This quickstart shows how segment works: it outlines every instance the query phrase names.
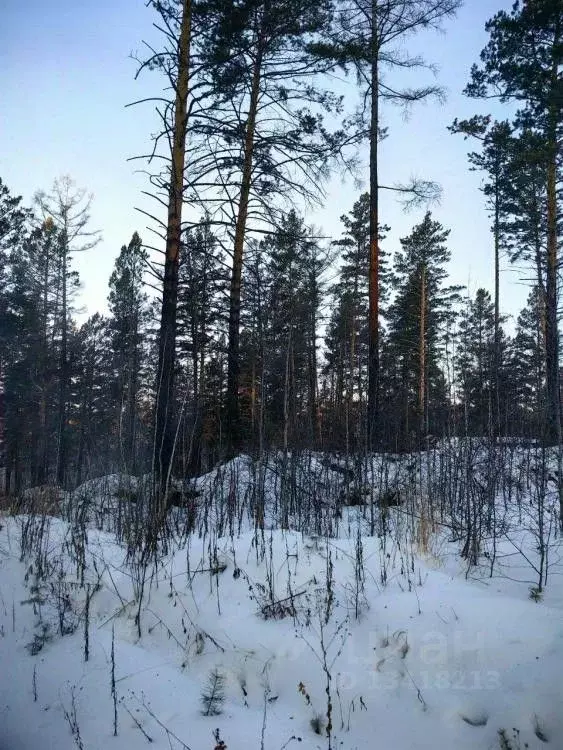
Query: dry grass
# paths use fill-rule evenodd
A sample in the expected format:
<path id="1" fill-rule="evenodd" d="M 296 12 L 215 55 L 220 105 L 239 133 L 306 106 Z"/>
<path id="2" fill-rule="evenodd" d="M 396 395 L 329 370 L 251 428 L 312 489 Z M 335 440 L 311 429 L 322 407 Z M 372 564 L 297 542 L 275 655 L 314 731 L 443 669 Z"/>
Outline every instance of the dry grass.
<path id="1" fill-rule="evenodd" d="M 431 534 L 431 526 L 427 510 L 426 503 L 422 501 L 420 508 L 420 514 L 418 518 L 416 533 L 416 539 L 418 550 L 420 554 L 428 554 L 429 550 Z"/>
<path id="2" fill-rule="evenodd" d="M 8 515 L 12 513 L 15 505 L 14 498 L 7 495 L 3 493 L 0 493 L 0 515 Z"/>
<path id="3" fill-rule="evenodd" d="M 13 502 L 13 509 L 20 513 L 25 513 L 55 516 L 60 515 L 61 511 L 63 496 L 63 492 L 59 487 L 47 485 L 43 485 L 25 490 L 17 500 Z"/>
<path id="4" fill-rule="evenodd" d="M 427 497 L 420 502 L 418 513 L 415 517 L 415 543 L 417 553 L 436 568 L 441 567 L 442 563 L 442 558 L 440 552 L 436 525 L 431 516 L 429 509 Z"/>

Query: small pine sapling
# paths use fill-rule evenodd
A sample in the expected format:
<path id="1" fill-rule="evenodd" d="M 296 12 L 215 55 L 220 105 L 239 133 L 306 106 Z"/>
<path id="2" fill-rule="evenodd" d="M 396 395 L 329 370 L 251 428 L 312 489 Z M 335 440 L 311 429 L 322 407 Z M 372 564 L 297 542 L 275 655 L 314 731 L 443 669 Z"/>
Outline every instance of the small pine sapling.
<path id="1" fill-rule="evenodd" d="M 202 714 L 205 716 L 215 716 L 222 714 L 222 708 L 225 698 L 224 688 L 225 682 L 224 675 L 216 668 L 210 672 L 207 685 L 203 691 L 201 696 L 202 708 Z"/>

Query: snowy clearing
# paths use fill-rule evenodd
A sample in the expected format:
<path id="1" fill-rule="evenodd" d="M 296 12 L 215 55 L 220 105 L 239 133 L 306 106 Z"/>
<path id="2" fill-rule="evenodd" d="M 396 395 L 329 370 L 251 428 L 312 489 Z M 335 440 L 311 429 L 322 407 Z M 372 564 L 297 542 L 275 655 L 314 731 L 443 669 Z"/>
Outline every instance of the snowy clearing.
<path id="1" fill-rule="evenodd" d="M 464 749 L 563 747 L 563 679 L 563 592 L 557 532 L 547 540 L 550 558 L 549 583 L 540 595 L 535 587 L 536 552 L 530 502 L 504 505 L 502 533 L 495 535 L 494 562 L 486 535 L 477 566 L 460 557 L 460 543 L 443 523 L 412 514 L 407 506 L 388 508 L 370 536 L 371 506 L 343 507 L 329 534 L 296 531 L 294 523 L 280 529 L 274 462 L 266 471 L 243 457 L 197 481 L 190 497 L 204 509 L 187 534 L 177 532 L 190 510 L 175 508 L 168 549 L 147 563 L 102 523 L 108 514 L 98 513 L 121 488 L 139 489 L 136 481 L 111 477 L 88 483 L 73 494 L 89 506 L 88 521 L 32 514 L 0 517 L 0 750 L 31 750 L 35 748 L 189 748 L 195 750 L 298 747 L 305 748 Z M 308 484 L 318 486 L 323 475 L 341 489 L 341 472 L 310 456 Z M 252 525 L 254 478 L 261 473 L 266 487 L 266 523 Z M 373 466 L 370 483 L 381 469 Z"/>

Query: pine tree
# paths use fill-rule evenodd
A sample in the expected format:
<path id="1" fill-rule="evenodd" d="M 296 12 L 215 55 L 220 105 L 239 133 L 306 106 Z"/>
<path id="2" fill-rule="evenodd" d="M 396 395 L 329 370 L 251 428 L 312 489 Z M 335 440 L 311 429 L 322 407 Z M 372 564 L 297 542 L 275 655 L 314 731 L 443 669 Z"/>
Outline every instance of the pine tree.
<path id="1" fill-rule="evenodd" d="M 37 224 L 30 210 L 21 209 L 21 200 L 12 198 L 4 186 L 1 191 L 0 208 L 2 239 L 0 246 L 1 263 L 4 281 L 0 294 L 0 374 L 4 390 L 2 394 L 3 414 L 0 420 L 4 422 L 6 435 L 3 440 L 6 456 L 2 463 L 7 469 L 7 483 L 12 490 L 17 490 L 25 482 L 43 483 L 49 480 L 57 433 L 53 418 L 56 408 L 55 387 L 59 381 L 58 352 L 60 345 L 60 295 L 57 291 L 57 282 L 60 278 L 60 238 L 52 220 Z M 72 288 L 73 277 L 69 277 Z"/>
<path id="2" fill-rule="evenodd" d="M 182 424 L 182 454 L 185 471 L 189 474 L 198 474 L 201 467 L 203 444 L 203 427 L 206 420 L 206 369 L 210 354 L 216 348 L 220 330 L 224 330 L 225 314 L 225 296 L 228 285 L 228 277 L 217 238 L 212 231 L 208 218 L 203 216 L 199 225 L 185 232 L 185 252 L 179 268 L 178 331 L 178 358 L 184 382 L 182 411 L 187 415 Z M 218 435 L 213 435 L 213 440 L 218 439 Z"/>
<path id="3" fill-rule="evenodd" d="M 151 56 L 141 64 L 141 68 L 159 69 L 164 75 L 174 94 L 161 111 L 162 97 L 157 97 L 157 110 L 162 120 L 162 131 L 156 136 L 155 151 L 161 138 L 168 143 L 169 149 L 167 155 L 161 154 L 169 167 L 163 175 L 153 175 L 151 181 L 157 192 L 156 199 L 163 202 L 158 192 L 162 190 L 166 196 L 167 218 L 164 226 L 165 234 L 164 267 L 162 278 L 162 293 L 158 342 L 158 363 L 155 381 L 153 474 L 154 480 L 153 507 L 154 533 L 161 523 L 166 509 L 165 504 L 173 464 L 176 424 L 175 415 L 175 387 L 178 281 L 182 234 L 182 218 L 185 194 L 185 172 L 193 62 L 192 49 L 193 29 L 199 3 L 194 0 L 150 0 L 150 4 L 160 16 L 161 23 L 157 26 L 164 38 L 164 49 L 157 52 L 151 48 Z"/>
<path id="4" fill-rule="evenodd" d="M 488 176 L 482 188 L 487 201 L 487 208 L 492 220 L 492 230 L 494 247 L 494 391 L 492 395 L 492 436 L 495 437 L 500 432 L 500 367 L 501 341 L 500 318 L 500 267 L 501 253 L 507 246 L 506 229 L 507 215 L 513 210 L 511 185 L 514 175 L 514 161 L 512 153 L 512 129 L 507 121 L 491 123 L 490 116 L 476 116 L 466 121 L 455 120 L 450 130 L 478 139 L 481 143 L 481 152 L 470 152 L 468 156 L 472 168 L 483 172 Z"/>
<path id="5" fill-rule="evenodd" d="M 396 253 L 394 264 L 394 281 L 396 296 L 390 308 L 388 354 L 395 362 L 394 383 L 389 385 L 392 395 L 389 401 L 392 411 L 387 413 L 387 422 L 391 425 L 399 413 L 401 427 L 399 443 L 402 448 L 412 447 L 441 426 L 437 422 L 438 416 L 445 407 L 446 397 L 445 381 L 440 362 L 443 339 L 443 328 L 452 305 L 458 298 L 459 287 L 445 287 L 447 272 L 445 267 L 451 257 L 446 244 L 449 232 L 427 212 L 422 222 L 414 227 L 410 235 L 401 239 L 401 250 Z"/>
<path id="6" fill-rule="evenodd" d="M 336 5 L 335 22 L 332 37 L 328 44 L 322 45 L 320 51 L 341 64 L 354 66 L 364 86 L 369 107 L 363 103 L 355 119 L 358 133 L 368 139 L 370 159 L 369 175 L 370 213 L 369 295 L 368 335 L 369 341 L 367 430 L 369 447 L 373 449 L 379 440 L 380 354 L 380 274 L 379 269 L 380 257 L 379 238 L 381 227 L 379 194 L 381 189 L 391 189 L 402 193 L 410 203 L 429 199 L 435 195 L 435 186 L 428 182 L 414 181 L 409 185 L 395 186 L 382 184 L 379 172 L 379 142 L 384 134 L 381 118 L 381 104 L 387 101 L 407 107 L 433 96 L 440 96 L 440 89 L 432 85 L 406 89 L 389 82 L 384 73 L 424 68 L 426 64 L 422 58 L 408 54 L 399 46 L 408 37 L 425 28 L 439 28 L 443 19 L 454 14 L 460 4 L 459 0 L 341 0 Z"/>
<path id="7" fill-rule="evenodd" d="M 45 221 L 52 221 L 56 230 L 60 301 L 59 393 L 57 445 L 57 480 L 60 486 L 65 486 L 67 479 L 67 453 L 68 447 L 67 430 L 70 384 L 69 351 L 69 331 L 72 295 L 78 284 L 77 274 L 70 269 L 72 252 L 82 252 L 93 248 L 99 242 L 99 232 L 88 229 L 92 196 L 88 196 L 84 190 L 77 188 L 70 177 L 65 176 L 55 180 L 50 193 L 38 192 L 35 199 Z"/>
<path id="8" fill-rule="evenodd" d="M 21 204 L 22 200 L 21 196 L 12 196 L 8 188 L 0 177 L 0 290 L 6 289 L 7 280 L 7 266 L 10 255 L 11 249 L 17 245 L 23 231 L 25 230 L 26 224 L 30 217 L 30 211 L 25 209 Z"/>
<path id="9" fill-rule="evenodd" d="M 512 389 L 513 422 L 515 434 L 534 437 L 540 435 L 545 418 L 546 399 L 545 388 L 545 340 L 542 321 L 543 315 L 543 293 L 537 288 L 533 288 L 528 296 L 527 304 L 518 315 L 515 334 L 510 351 L 510 373 Z"/>
<path id="10" fill-rule="evenodd" d="M 38 322 L 37 351 L 34 363 L 32 380 L 39 399 L 37 434 L 35 443 L 37 454 L 33 464 L 35 468 L 32 472 L 33 481 L 40 485 L 46 483 L 50 474 L 52 445 L 56 442 L 56 432 L 53 421 L 56 413 L 56 390 L 58 375 L 58 369 L 56 343 L 60 328 L 59 315 L 59 242 L 54 222 L 48 218 L 31 232 L 26 250 L 29 271 L 38 305 Z"/>
<path id="11" fill-rule="evenodd" d="M 280 440 L 286 449 L 290 443 L 307 441 L 311 444 L 318 432 L 316 360 L 317 315 L 321 299 L 321 276 L 326 267 L 326 254 L 319 249 L 317 243 L 295 211 L 289 211 L 281 228 L 262 244 L 266 267 L 264 307 L 266 311 L 265 330 L 263 400 L 270 435 L 276 442 Z"/>
<path id="12" fill-rule="evenodd" d="M 245 0 L 234 4 L 228 0 L 215 0 L 208 4 L 211 33 L 205 40 L 202 57 L 211 91 L 210 105 L 214 115 L 201 114 L 201 134 L 214 148 L 206 160 L 206 186 L 213 182 L 211 174 L 227 194 L 204 198 L 214 218 L 232 227 L 232 259 L 229 299 L 227 425 L 232 449 L 240 440 L 239 408 L 241 291 L 243 282 L 243 261 L 247 236 L 258 222 L 275 223 L 280 220 L 280 208 L 290 196 L 301 195 L 313 200 L 319 198 L 329 159 L 338 154 L 340 143 L 347 138 L 344 133 L 330 134 L 325 128 L 322 113 L 339 107 L 340 98 L 317 87 L 316 74 L 331 66 L 313 54 L 311 45 L 329 20 L 330 3 L 325 0 Z"/>
<path id="13" fill-rule="evenodd" d="M 37 403 L 35 390 L 29 376 L 34 370 L 39 327 L 39 310 L 30 279 L 24 245 L 11 248 L 7 289 L 5 289 L 5 311 L 3 323 L 5 347 L 2 354 L 5 365 L 4 383 L 5 393 L 5 417 L 7 460 L 7 486 L 10 491 L 18 493 L 31 473 L 35 473 L 35 438 L 37 434 Z"/>
<path id="14" fill-rule="evenodd" d="M 72 395 L 69 419 L 69 431 L 72 437 L 71 444 L 74 449 L 74 466 L 75 482 L 78 486 L 87 476 L 91 478 L 112 469 L 122 471 L 123 467 L 121 436 L 116 419 L 116 403 L 120 405 L 115 387 L 115 354 L 113 350 L 114 336 L 110 321 L 96 312 L 84 322 L 73 337 L 71 349 L 73 353 L 72 366 Z"/>
<path id="15" fill-rule="evenodd" d="M 250 238 L 246 251 L 246 263 L 247 271 L 242 289 L 241 310 L 241 331 L 240 354 L 241 364 L 239 394 L 241 425 L 241 435 L 256 448 L 259 455 L 263 456 L 264 446 L 264 406 L 263 393 L 266 346 L 265 338 L 268 318 L 266 284 L 267 274 L 265 251 L 265 243 Z"/>
<path id="16" fill-rule="evenodd" d="M 497 329 L 495 314 L 495 305 L 489 292 L 480 288 L 469 303 L 460 320 L 460 343 L 458 347 L 457 360 L 458 380 L 461 388 L 465 418 L 465 432 L 479 436 L 498 436 L 500 428 L 500 406 L 506 404 L 505 372 L 506 341 L 501 326 L 502 318 Z"/>
<path id="17" fill-rule="evenodd" d="M 142 339 L 147 321 L 147 295 L 144 290 L 143 283 L 147 253 L 138 234 L 135 231 L 129 244 L 122 247 L 109 282 L 110 291 L 108 300 L 110 313 L 109 327 L 112 341 L 113 363 L 116 381 L 115 401 L 117 408 L 117 419 L 120 444 L 121 463 L 129 473 L 135 474 L 137 469 L 138 411 L 139 374 L 142 366 Z"/>
<path id="18" fill-rule="evenodd" d="M 7 391 L 7 384 L 8 372 L 13 359 L 12 355 L 17 333 L 13 319 L 9 312 L 10 278 L 9 264 L 12 253 L 17 251 L 20 246 L 22 236 L 26 229 L 26 224 L 30 217 L 30 212 L 23 208 L 21 204 L 21 197 L 12 195 L 0 177 L 0 490 L 9 489 L 9 483 L 7 475 L 9 444 L 6 421 L 9 398 Z"/>
<path id="19" fill-rule="evenodd" d="M 558 202 L 557 189 L 560 161 L 563 99 L 561 95 L 560 73 L 563 17 L 560 0 L 516 0 L 510 12 L 500 11 L 485 25 L 490 39 L 481 53 L 481 66 L 474 65 L 466 91 L 469 96 L 484 98 L 498 97 L 503 101 L 515 101 L 519 107 L 514 123 L 525 133 L 533 132 L 540 136 L 539 151 L 545 167 L 545 197 L 546 251 L 546 368 L 549 415 L 547 440 L 561 444 L 561 410 L 559 388 L 559 338 L 557 318 L 558 278 Z M 563 508 L 563 489 L 560 500 Z"/>
<path id="20" fill-rule="evenodd" d="M 367 382 L 368 340 L 367 332 L 368 298 L 368 282 L 367 265 L 369 256 L 370 228 L 370 193 L 363 193 L 355 203 L 350 213 L 340 218 L 345 230 L 342 238 L 333 243 L 335 251 L 340 251 L 341 265 L 339 269 L 338 280 L 331 290 L 334 304 L 328 327 L 326 339 L 326 372 L 334 375 L 333 401 L 336 412 L 334 416 L 338 423 L 335 427 L 335 433 L 345 434 L 357 444 L 361 437 L 360 409 L 363 405 Z M 389 293 L 388 275 L 384 252 L 380 249 L 379 266 L 379 296 L 382 303 L 388 300 Z"/>

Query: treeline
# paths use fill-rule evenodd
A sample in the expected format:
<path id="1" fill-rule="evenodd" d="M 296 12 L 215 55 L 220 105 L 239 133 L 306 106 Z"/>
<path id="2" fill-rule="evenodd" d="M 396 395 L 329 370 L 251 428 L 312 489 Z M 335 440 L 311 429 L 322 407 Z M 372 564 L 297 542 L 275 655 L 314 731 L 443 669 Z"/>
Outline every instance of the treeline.
<path id="1" fill-rule="evenodd" d="M 4 451 L 10 489 L 16 491 L 25 485 L 53 482 L 71 486 L 107 471 L 141 472 L 151 469 L 156 383 L 158 302 L 150 299 L 143 283 L 148 256 L 137 233 L 121 249 L 109 280 L 108 315 L 94 314 L 79 326 L 75 317 L 79 277 L 72 267 L 72 254 L 92 243 L 87 227 L 87 198 L 67 180 L 57 182 L 54 195 L 67 199 L 86 221 L 71 241 L 52 205 L 48 218 L 24 209 L 3 184 L 0 196 L 2 281 L 0 296 L 1 363 L 4 395 Z M 319 239 L 294 210 L 287 214 L 277 231 L 249 245 L 241 311 L 240 419 L 242 448 L 254 452 L 272 448 L 364 451 L 368 370 L 368 287 L 364 263 L 369 245 L 369 196 L 363 193 L 342 220 L 342 238 L 332 243 Z M 386 254 L 381 267 L 382 331 L 381 342 L 381 449 L 399 451 L 424 448 L 433 437 L 493 434 L 496 406 L 500 407 L 500 435 L 540 436 L 545 395 L 544 340 L 540 295 L 533 289 L 511 337 L 500 326 L 501 358 L 496 362 L 494 304 L 488 291 L 480 289 L 469 299 L 459 287 L 448 286 L 446 267 L 449 260 L 448 231 L 428 213 L 393 253 Z M 229 278 L 222 250 L 208 223 L 185 233 L 179 274 L 176 413 L 178 426 L 175 470 L 182 475 L 196 474 L 224 457 L 228 446 L 225 423 Z"/>
<path id="2" fill-rule="evenodd" d="M 416 88 L 394 84 L 394 75 L 427 68 L 425 59 L 408 53 L 409 38 L 420 30 L 436 29 L 460 7 L 454 0 L 152 0 L 163 42 L 139 66 L 161 74 L 166 89 L 154 97 L 161 126 L 149 155 L 150 187 L 158 207 L 150 217 L 163 242 L 159 248 L 145 248 L 137 235 L 122 249 L 110 282 L 109 317 L 94 316 L 78 329 L 72 318 L 77 282 L 71 263 L 73 253 L 92 250 L 97 237 L 88 227 L 88 198 L 64 179 L 37 199 L 33 215 L 3 186 L 0 219 L 2 373 L 5 395 L 5 447 L 10 486 L 51 480 L 68 485 L 103 470 L 154 471 L 157 504 L 165 497 L 171 474 L 195 474 L 226 455 L 275 447 L 353 450 L 414 450 L 443 435 L 523 435 L 561 443 L 558 300 L 561 181 L 561 0 L 517 1 L 510 12 L 501 11 L 486 24 L 489 39 L 464 91 L 470 98 L 507 104 L 505 121 L 481 114 L 452 124 L 451 129 L 477 145 L 468 162 L 483 175 L 484 202 L 491 219 L 492 293 L 480 288 L 473 297 L 448 284 L 449 232 L 428 210 L 396 248 L 387 245 L 379 200 L 382 190 L 392 190 L 409 206 L 428 206 L 439 192 L 430 179 L 397 185 L 381 175 L 379 149 L 387 134 L 380 113 L 389 103 L 407 107 L 443 94 L 434 82 Z M 337 169 L 357 170 L 356 149 L 363 143 L 369 152 L 368 188 L 342 216 L 342 238 L 329 241 L 295 208 L 323 200 L 326 181 Z M 530 282 L 530 296 L 509 337 L 501 311 L 500 268 L 503 261 L 517 264 Z M 151 304 L 143 283 L 147 271 L 162 297 Z M 350 78 L 345 97 L 333 91 L 334 73 Z"/>

